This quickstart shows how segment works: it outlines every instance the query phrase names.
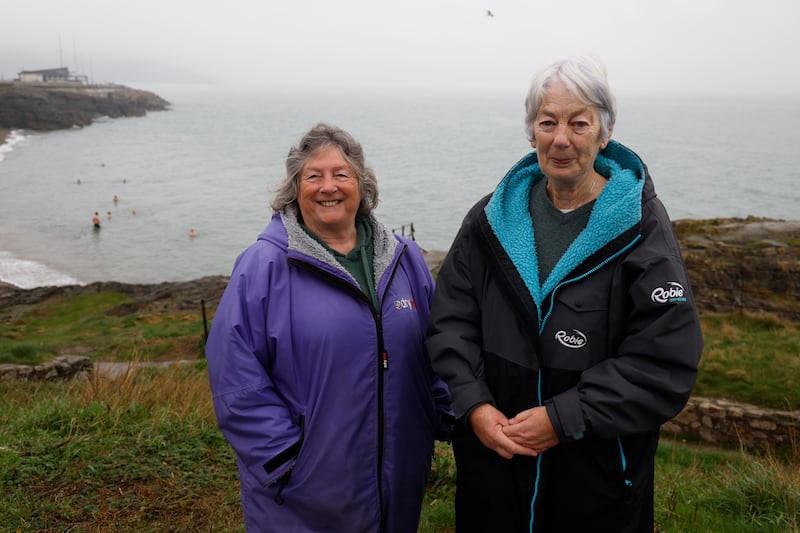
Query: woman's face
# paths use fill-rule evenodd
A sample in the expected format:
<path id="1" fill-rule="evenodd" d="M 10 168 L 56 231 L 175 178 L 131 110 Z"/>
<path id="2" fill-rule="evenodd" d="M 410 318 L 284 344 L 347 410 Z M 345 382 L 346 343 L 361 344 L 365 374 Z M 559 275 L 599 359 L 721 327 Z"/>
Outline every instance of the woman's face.
<path id="1" fill-rule="evenodd" d="M 329 146 L 313 154 L 303 168 L 299 178 L 298 203 L 305 226 L 324 240 L 327 235 L 333 236 L 352 230 L 355 226 L 355 219 L 361 200 L 358 178 L 356 174 L 344 158 L 339 148 L 335 146 Z"/>
<path id="2" fill-rule="evenodd" d="M 600 150 L 606 146 L 608 138 L 601 138 L 600 114 L 596 108 L 578 100 L 571 95 L 563 84 L 556 84 L 549 88 L 536 115 L 534 123 L 534 140 L 531 144 L 537 151 L 538 160 L 543 174 L 556 184 L 576 186 L 593 175 L 595 160 Z"/>

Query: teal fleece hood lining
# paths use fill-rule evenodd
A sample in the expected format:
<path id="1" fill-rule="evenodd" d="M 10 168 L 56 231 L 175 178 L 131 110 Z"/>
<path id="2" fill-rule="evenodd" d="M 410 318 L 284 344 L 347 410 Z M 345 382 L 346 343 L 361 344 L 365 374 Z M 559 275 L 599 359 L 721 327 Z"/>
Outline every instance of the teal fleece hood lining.
<path id="1" fill-rule="evenodd" d="M 542 301 L 570 272 L 598 250 L 639 222 L 641 218 L 642 191 L 645 183 L 645 172 L 643 164 L 636 154 L 622 144 L 611 140 L 599 154 L 595 162 L 595 169 L 609 181 L 597 199 L 586 228 L 570 246 L 544 282 L 540 282 L 537 254 L 530 251 L 536 249 L 533 225 L 529 210 L 529 195 L 533 183 L 544 178 L 538 163 L 536 151 L 529 153 L 513 166 L 499 184 L 484 210 L 491 229 L 515 266 L 531 295 L 538 309 L 542 309 Z"/>

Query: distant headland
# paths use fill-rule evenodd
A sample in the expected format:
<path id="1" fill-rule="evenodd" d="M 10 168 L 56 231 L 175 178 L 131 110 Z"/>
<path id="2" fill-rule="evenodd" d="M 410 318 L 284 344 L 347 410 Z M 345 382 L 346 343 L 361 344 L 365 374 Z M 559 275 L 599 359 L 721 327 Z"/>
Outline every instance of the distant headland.
<path id="1" fill-rule="evenodd" d="M 170 103 L 154 93 L 117 84 L 89 84 L 85 77 L 70 74 L 67 67 L 34 71 L 21 71 L 17 79 L 10 81 L 0 81 L 0 145 L 8 134 L 2 130 L 24 129 L 45 131 L 87 126 L 100 117 L 106 116 L 114 118 L 121 117 L 143 116 L 149 111 L 161 111 L 169 109 Z"/>

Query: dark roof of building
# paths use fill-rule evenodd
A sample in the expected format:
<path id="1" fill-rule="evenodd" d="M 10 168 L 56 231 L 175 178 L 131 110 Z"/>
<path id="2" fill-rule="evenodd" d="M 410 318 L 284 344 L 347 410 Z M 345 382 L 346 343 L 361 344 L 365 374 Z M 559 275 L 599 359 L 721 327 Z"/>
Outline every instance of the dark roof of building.
<path id="1" fill-rule="evenodd" d="M 37 70 L 24 70 L 20 72 L 20 74 L 24 73 L 31 74 L 55 75 L 59 75 L 69 76 L 68 67 L 60 67 L 56 68 Z"/>

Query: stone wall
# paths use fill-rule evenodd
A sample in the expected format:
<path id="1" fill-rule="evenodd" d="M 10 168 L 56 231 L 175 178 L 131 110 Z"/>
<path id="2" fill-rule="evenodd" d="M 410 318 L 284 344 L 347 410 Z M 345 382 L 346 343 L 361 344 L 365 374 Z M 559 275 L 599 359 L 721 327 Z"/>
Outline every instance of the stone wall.
<path id="1" fill-rule="evenodd" d="M 35 365 L 0 364 L 0 381 L 13 380 L 38 381 L 64 381 L 72 379 L 85 379 L 93 370 L 94 366 L 91 359 L 87 357 L 66 355 L 58 357 L 51 361 Z"/>
<path id="2" fill-rule="evenodd" d="M 762 408 L 752 405 L 711 398 L 693 397 L 679 415 L 662 426 L 662 432 L 667 435 L 696 437 L 704 442 L 716 445 L 728 445 L 756 449 L 800 448 L 800 410 L 792 411 L 784 411 Z"/>

